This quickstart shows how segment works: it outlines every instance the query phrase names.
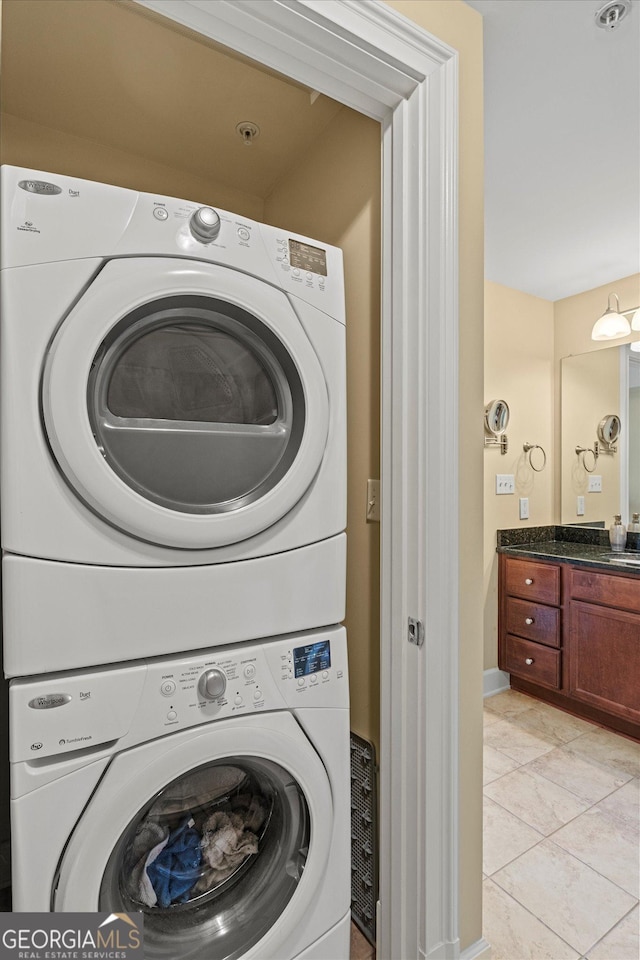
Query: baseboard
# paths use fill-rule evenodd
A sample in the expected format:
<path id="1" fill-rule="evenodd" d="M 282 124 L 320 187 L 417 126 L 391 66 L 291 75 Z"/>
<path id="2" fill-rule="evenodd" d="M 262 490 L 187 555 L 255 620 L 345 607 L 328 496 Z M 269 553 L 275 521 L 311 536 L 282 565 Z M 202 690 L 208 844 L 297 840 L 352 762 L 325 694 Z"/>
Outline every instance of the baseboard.
<path id="1" fill-rule="evenodd" d="M 483 698 L 489 697 L 506 690 L 510 689 L 510 675 L 496 667 L 484 671 L 483 678 Z"/>
<path id="2" fill-rule="evenodd" d="M 490 960 L 492 951 L 489 943 L 483 938 L 481 938 L 459 953 L 459 960 Z"/>
<path id="3" fill-rule="evenodd" d="M 425 954 L 423 950 L 419 948 L 419 960 L 453 960 L 454 957 L 458 960 L 490 960 L 492 950 L 490 944 L 483 938 L 481 938 L 462 951 L 459 950 L 459 940 L 439 944 L 432 948 L 428 954 Z"/>

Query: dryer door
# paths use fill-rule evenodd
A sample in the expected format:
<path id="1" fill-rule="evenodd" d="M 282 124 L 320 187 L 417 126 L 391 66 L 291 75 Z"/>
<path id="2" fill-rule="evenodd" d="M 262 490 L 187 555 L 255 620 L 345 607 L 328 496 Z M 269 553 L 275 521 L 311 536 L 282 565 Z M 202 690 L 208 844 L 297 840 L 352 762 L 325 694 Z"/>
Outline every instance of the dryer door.
<path id="1" fill-rule="evenodd" d="M 154 742 L 116 756 L 77 825 L 62 858 L 52 904 L 54 911 L 143 912 L 146 959 L 151 960 L 220 960 L 241 957 L 282 957 L 280 946 L 302 926 L 324 881 L 333 825 L 332 796 L 325 768 L 292 716 L 287 713 L 265 715 L 222 721 Z"/>
<path id="2" fill-rule="evenodd" d="M 325 451 L 329 418 L 326 384 L 318 358 L 289 300 L 282 292 L 261 281 L 226 268 L 197 262 L 152 258 L 109 261 L 59 328 L 47 356 L 42 385 L 42 410 L 49 444 L 65 478 L 82 500 L 109 523 L 138 538 L 165 546 L 204 549 L 241 541 L 271 526 L 289 512 L 313 481 Z"/>

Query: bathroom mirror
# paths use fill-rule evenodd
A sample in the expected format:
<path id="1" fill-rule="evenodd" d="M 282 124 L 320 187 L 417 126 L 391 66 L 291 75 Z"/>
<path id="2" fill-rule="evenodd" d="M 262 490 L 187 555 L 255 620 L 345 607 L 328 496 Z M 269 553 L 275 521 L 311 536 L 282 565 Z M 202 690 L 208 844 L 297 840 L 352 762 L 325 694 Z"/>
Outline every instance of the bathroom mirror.
<path id="1" fill-rule="evenodd" d="M 609 449 L 614 449 L 617 441 L 620 435 L 621 423 L 619 416 L 615 414 L 611 414 L 604 417 L 600 422 L 598 426 L 598 440 Z"/>
<path id="2" fill-rule="evenodd" d="M 628 344 L 607 347 L 584 354 L 562 358 L 561 366 L 561 522 L 567 524 L 608 524 L 617 512 L 627 521 L 633 512 L 640 512 L 640 353 L 630 352 Z M 591 476 L 584 470 L 575 452 L 577 445 L 593 449 L 597 439 L 601 451 Z M 582 503 L 584 498 L 584 514 L 579 513 Z M 594 490 L 600 483 L 601 491 Z"/>
<path id="3" fill-rule="evenodd" d="M 508 405 L 506 401 L 497 399 L 489 402 L 485 408 L 485 425 L 488 432 L 497 437 L 503 434 L 506 430 L 508 425 L 510 413 Z"/>

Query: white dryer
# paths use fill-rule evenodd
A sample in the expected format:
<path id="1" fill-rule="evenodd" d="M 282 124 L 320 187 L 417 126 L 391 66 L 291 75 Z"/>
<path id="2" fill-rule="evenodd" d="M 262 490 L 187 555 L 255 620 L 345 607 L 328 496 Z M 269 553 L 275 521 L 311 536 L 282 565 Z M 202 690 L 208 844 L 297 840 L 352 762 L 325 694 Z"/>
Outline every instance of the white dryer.
<path id="1" fill-rule="evenodd" d="M 343 628 L 331 628 L 254 644 L 235 645 L 179 658 L 167 658 L 10 682 L 13 911 L 143 912 L 146 960 L 295 960 L 347 960 L 349 953 L 350 862 L 349 725 L 346 636 Z"/>
<path id="2" fill-rule="evenodd" d="M 289 632 L 341 621 L 344 612 L 346 495 L 345 327 L 342 257 L 338 249 L 210 207 L 56 175 L 4 166 L 2 173 L 2 300 L 0 374 L 0 456 L 6 674 L 11 676 L 82 667 Z"/>

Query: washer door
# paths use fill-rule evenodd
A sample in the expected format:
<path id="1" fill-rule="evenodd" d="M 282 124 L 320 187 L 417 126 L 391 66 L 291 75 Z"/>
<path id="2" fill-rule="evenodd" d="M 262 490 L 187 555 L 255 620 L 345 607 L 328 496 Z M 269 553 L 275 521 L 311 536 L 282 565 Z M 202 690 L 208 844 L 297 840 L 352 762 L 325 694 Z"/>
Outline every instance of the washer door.
<path id="1" fill-rule="evenodd" d="M 320 363 L 285 294 L 263 282 L 218 265 L 152 258 L 110 261 L 59 328 L 49 350 L 42 383 L 42 411 L 50 447 L 67 481 L 85 503 L 112 525 L 140 539 L 171 547 L 205 549 L 241 541 L 266 529 L 288 513 L 314 480 L 325 450 L 329 417 L 326 386 Z"/>
<path id="2" fill-rule="evenodd" d="M 56 911 L 144 912 L 145 957 L 149 960 L 226 960 L 247 956 L 279 957 L 278 947 L 303 924 L 323 883 L 331 840 L 333 812 L 330 787 L 325 769 L 291 714 L 261 715 L 259 727 L 252 717 L 214 723 L 203 733 L 201 727 L 118 755 L 108 769 L 70 838 L 61 862 L 51 908 Z"/>

